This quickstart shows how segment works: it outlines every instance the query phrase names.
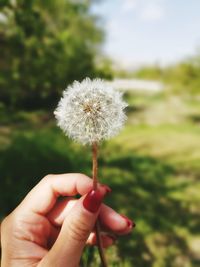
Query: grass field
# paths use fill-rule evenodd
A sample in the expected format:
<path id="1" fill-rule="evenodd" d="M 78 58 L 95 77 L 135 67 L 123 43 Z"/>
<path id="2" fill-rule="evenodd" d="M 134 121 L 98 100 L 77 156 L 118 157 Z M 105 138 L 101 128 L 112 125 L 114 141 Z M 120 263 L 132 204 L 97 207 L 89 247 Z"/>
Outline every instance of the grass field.
<path id="1" fill-rule="evenodd" d="M 198 100 L 165 95 L 140 95 L 130 94 L 126 96 L 130 105 L 128 109 L 128 122 L 121 134 L 109 142 L 102 144 L 99 161 L 99 176 L 102 182 L 107 183 L 113 190 L 112 194 L 107 198 L 106 202 L 119 211 L 134 219 L 137 225 L 133 233 L 125 237 L 121 237 L 114 246 L 106 252 L 111 266 L 130 267 L 194 267 L 200 265 L 200 232 L 199 228 L 200 214 L 200 121 L 200 104 Z M 47 173 L 74 172 L 84 172 L 91 175 L 91 157 L 89 148 L 80 146 L 65 138 L 59 129 L 55 126 L 55 122 L 49 114 L 41 111 L 28 113 L 20 111 L 8 117 L 2 110 L 1 115 L 3 123 L 0 129 L 0 162 L 1 176 L 0 185 L 1 191 L 0 200 L 1 217 L 10 212 L 30 189 L 35 184 Z M 87 266 L 98 266 L 96 255 L 91 248 L 84 256 L 84 262 L 88 261 Z"/>

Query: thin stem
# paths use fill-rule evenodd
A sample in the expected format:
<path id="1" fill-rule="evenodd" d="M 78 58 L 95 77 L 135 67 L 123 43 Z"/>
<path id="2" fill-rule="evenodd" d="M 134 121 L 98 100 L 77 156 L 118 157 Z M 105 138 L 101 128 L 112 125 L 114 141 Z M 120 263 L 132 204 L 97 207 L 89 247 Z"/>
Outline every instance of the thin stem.
<path id="1" fill-rule="evenodd" d="M 92 151 L 93 157 L 92 155 L 93 167 L 93 189 L 96 190 L 97 188 L 98 179 L 97 177 L 98 167 L 98 163 L 97 159 L 98 155 L 98 148 L 97 143 L 93 143 L 92 147 Z"/>
<path id="2" fill-rule="evenodd" d="M 101 232 L 99 219 L 98 218 L 95 225 L 95 229 L 97 242 L 98 249 L 101 260 L 101 266 L 103 267 L 107 267 L 107 264 L 103 248 L 102 239 L 100 233 Z M 98 159 L 97 161 L 98 153 L 98 148 L 97 143 L 93 143 L 92 148 L 92 152 L 93 158 L 92 156 L 93 162 L 93 189 L 95 190 L 97 189 L 98 177 L 97 179 L 98 165 Z"/>
<path id="3" fill-rule="evenodd" d="M 99 220 L 97 220 L 95 226 L 96 237 L 98 249 L 101 261 L 101 266 L 103 267 L 107 267 L 107 264 L 104 251 L 103 247 L 102 240 L 100 233 L 101 231 L 100 224 Z"/>

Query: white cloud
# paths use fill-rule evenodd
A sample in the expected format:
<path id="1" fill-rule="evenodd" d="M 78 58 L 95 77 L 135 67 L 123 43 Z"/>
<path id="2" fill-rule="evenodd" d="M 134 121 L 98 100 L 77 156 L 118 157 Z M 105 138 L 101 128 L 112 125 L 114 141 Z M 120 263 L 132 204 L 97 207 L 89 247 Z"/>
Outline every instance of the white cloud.
<path id="1" fill-rule="evenodd" d="M 106 27 L 106 29 L 109 34 L 111 38 L 116 38 L 114 37 L 118 36 L 118 34 L 121 29 L 120 21 L 114 18 L 115 19 L 111 19 L 107 22 Z"/>
<path id="2" fill-rule="evenodd" d="M 164 10 L 160 3 L 159 2 L 161 1 L 152 1 L 152 2 L 147 4 L 143 9 L 141 12 L 141 16 L 140 16 L 142 20 L 150 21 L 154 21 L 161 20 L 164 16 Z"/>
<path id="3" fill-rule="evenodd" d="M 140 19 L 148 21 L 154 21 L 162 19 L 164 16 L 164 4 L 165 0 L 121 0 L 121 4 L 120 6 L 121 10 L 124 14 L 130 12 L 134 12 L 136 16 L 138 16 Z"/>
<path id="4" fill-rule="evenodd" d="M 122 9 L 124 12 L 128 12 L 134 10 L 136 7 L 138 0 L 121 0 L 123 1 L 122 5 Z"/>

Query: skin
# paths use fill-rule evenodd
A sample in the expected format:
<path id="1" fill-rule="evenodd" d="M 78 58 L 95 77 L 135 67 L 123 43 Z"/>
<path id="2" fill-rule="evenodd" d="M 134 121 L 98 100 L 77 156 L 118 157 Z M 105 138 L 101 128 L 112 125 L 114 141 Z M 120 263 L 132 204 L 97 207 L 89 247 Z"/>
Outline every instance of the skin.
<path id="1" fill-rule="evenodd" d="M 96 238 L 93 229 L 97 217 L 100 216 L 102 226 L 105 231 L 102 236 L 104 248 L 112 245 L 114 241 L 110 234 L 118 235 L 130 233 L 133 227 L 128 226 L 126 219 L 106 205 L 102 204 L 96 213 L 92 213 L 85 209 L 82 203 L 86 194 L 92 189 L 92 182 L 90 178 L 82 174 L 72 174 L 50 175 L 43 178 L 28 194 L 16 209 L 9 215 L 4 220 L 1 225 L 2 267 L 30 267 L 34 266 L 43 267 L 75 267 L 79 266 L 79 262 L 84 248 L 86 244 L 92 245 L 96 245 Z M 99 190 L 105 195 L 106 193 L 105 187 L 98 185 Z M 82 196 L 78 199 L 73 198 L 78 194 Z"/>

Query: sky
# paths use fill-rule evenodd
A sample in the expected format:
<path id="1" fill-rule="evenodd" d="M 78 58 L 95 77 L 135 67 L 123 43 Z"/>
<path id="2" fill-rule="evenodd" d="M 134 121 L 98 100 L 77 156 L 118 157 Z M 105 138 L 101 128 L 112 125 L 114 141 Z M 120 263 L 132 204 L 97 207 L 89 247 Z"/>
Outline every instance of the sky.
<path id="1" fill-rule="evenodd" d="M 132 68 L 144 65 L 158 64 L 163 65 L 170 65 L 196 53 L 200 46 L 200 0 L 102 0 L 96 2 L 91 11 L 103 18 L 101 22 L 106 34 L 106 38 L 103 50 L 113 61 L 125 68 Z"/>

